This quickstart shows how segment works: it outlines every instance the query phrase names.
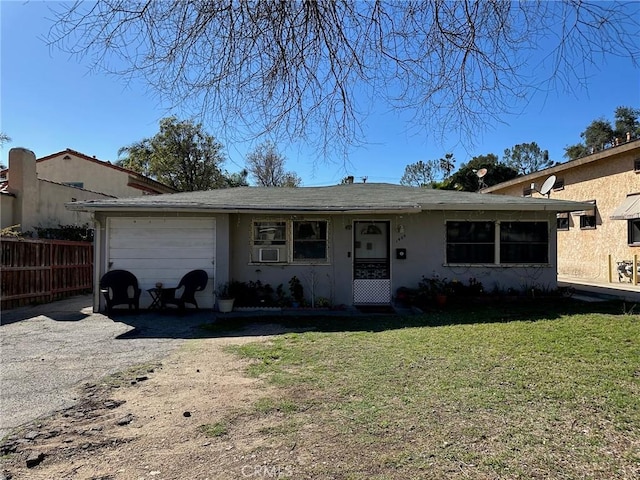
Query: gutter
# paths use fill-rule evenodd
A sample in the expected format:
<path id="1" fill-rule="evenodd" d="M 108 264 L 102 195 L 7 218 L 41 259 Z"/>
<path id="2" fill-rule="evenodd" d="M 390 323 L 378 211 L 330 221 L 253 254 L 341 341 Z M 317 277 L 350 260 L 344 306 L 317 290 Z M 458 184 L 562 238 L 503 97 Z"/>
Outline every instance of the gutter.
<path id="1" fill-rule="evenodd" d="M 445 203 L 422 205 L 387 207 L 328 207 L 324 208 L 300 207 L 258 208 L 254 206 L 243 207 L 220 207 L 201 205 L 160 205 L 155 204 L 123 206 L 111 206 L 95 204 L 89 205 L 83 205 L 78 202 L 64 204 L 66 208 L 73 211 L 102 212 L 174 212 L 201 213 L 205 212 L 212 213 L 237 214 L 241 213 L 252 214 L 262 214 L 273 213 L 278 214 L 291 213 L 348 214 L 361 214 L 365 213 L 378 214 L 402 214 L 419 213 L 423 211 L 466 211 L 470 210 L 499 211 L 519 210 L 524 211 L 543 211 L 566 212 L 582 210 L 592 208 L 592 204 L 587 202 L 556 200 L 549 202 L 540 203 L 535 201 L 512 204 L 457 204 Z"/>

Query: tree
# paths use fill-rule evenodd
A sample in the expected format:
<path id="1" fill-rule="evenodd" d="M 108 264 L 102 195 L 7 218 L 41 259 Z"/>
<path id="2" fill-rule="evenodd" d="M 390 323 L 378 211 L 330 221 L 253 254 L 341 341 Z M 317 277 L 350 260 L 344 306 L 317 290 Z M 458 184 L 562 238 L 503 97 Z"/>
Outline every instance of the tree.
<path id="1" fill-rule="evenodd" d="M 484 186 L 488 187 L 502 182 L 510 180 L 518 176 L 518 172 L 511 167 L 498 161 L 498 157 L 494 154 L 488 154 L 474 157 L 467 163 L 461 165 L 460 169 L 451 175 L 444 187 L 446 189 L 473 192 L 478 191 L 481 186 L 477 172 L 483 168 L 487 169 L 487 173 L 482 179 Z"/>
<path id="2" fill-rule="evenodd" d="M 201 124 L 196 124 L 191 121 L 180 121 L 174 117 L 160 120 L 160 131 L 154 137 L 145 139 L 120 149 L 118 155 L 127 155 L 117 164 L 153 178 L 180 191 L 193 191 L 220 188 L 227 186 L 226 178 L 220 168 L 225 159 L 222 146 L 215 138 L 204 131 Z"/>
<path id="3" fill-rule="evenodd" d="M 574 160 L 580 158 L 589 154 L 589 151 L 585 145 L 581 143 L 565 147 L 565 152 L 563 156 L 569 160 Z"/>
<path id="4" fill-rule="evenodd" d="M 631 140 L 632 139 L 640 137 L 640 123 L 639 119 L 640 115 L 640 109 L 621 106 L 616 108 L 615 113 L 615 136 L 619 138 L 622 141 L 626 141 L 628 132 Z"/>
<path id="5" fill-rule="evenodd" d="M 407 165 L 403 175 L 400 180 L 400 184 L 403 185 L 418 187 L 423 187 L 432 186 L 435 181 L 440 170 L 440 165 L 439 161 L 431 160 L 424 162 L 421 159 L 420 161 Z"/>
<path id="6" fill-rule="evenodd" d="M 455 167 L 455 159 L 453 153 L 447 153 L 444 157 L 439 160 L 439 169 L 443 172 L 445 180 L 450 176 L 452 172 Z"/>
<path id="7" fill-rule="evenodd" d="M 246 163 L 248 171 L 258 186 L 273 187 L 298 187 L 302 182 L 301 178 L 294 173 L 285 171 L 285 165 L 286 159 L 283 155 L 279 153 L 275 145 L 271 141 L 266 141 L 256 147 L 254 151 L 250 152 L 247 156 Z"/>
<path id="8" fill-rule="evenodd" d="M 640 5 L 633 3 L 566 0 L 562 2 L 525 2 L 458 0 L 436 0 L 419 2 L 328 0 L 306 1 L 236 0 L 218 1 L 183 0 L 179 2 L 110 0 L 97 2 L 60 3 L 53 7 L 53 22 L 48 37 L 49 45 L 89 59 L 91 67 L 120 75 L 143 78 L 156 93 L 178 105 L 205 113 L 245 139 L 265 134 L 307 140 L 325 148 L 346 146 L 361 141 L 361 123 L 374 105 L 408 111 L 414 131 L 441 133 L 463 132 L 470 139 L 491 120 L 501 121 L 505 112 L 515 111 L 514 98 L 527 101 L 535 91 L 585 86 L 589 68 L 601 64 L 605 55 L 640 60 L 637 32 Z"/>
<path id="9" fill-rule="evenodd" d="M 503 162 L 515 170 L 522 175 L 538 171 L 552 166 L 553 162 L 549 158 L 549 154 L 547 150 L 543 150 L 538 146 L 536 142 L 529 143 L 517 144 L 511 149 L 505 149 L 503 158 Z"/>
<path id="10" fill-rule="evenodd" d="M 0 147 L 3 147 L 5 143 L 7 143 L 11 142 L 11 138 L 6 134 L 2 132 L 0 132 Z M 0 169 L 3 170 L 7 168 L 5 164 L 4 163 L 0 163 Z"/>
<path id="11" fill-rule="evenodd" d="M 584 139 L 585 145 L 589 151 L 593 152 L 594 151 L 602 150 L 605 146 L 611 142 L 614 137 L 614 131 L 610 122 L 603 118 L 595 120 L 579 135 Z"/>
<path id="12" fill-rule="evenodd" d="M 239 172 L 233 173 L 224 172 L 225 182 L 227 188 L 233 188 L 237 187 L 250 186 L 247 180 L 248 174 L 248 170 L 244 169 Z"/>
<path id="13" fill-rule="evenodd" d="M 614 111 L 615 121 L 615 130 L 609 121 L 604 118 L 600 118 L 592 121 L 580 135 L 585 142 L 565 147 L 564 157 L 573 160 L 602 149 L 608 146 L 615 146 L 617 137 L 618 143 L 627 141 L 627 133 L 629 133 L 629 139 L 634 139 L 640 137 L 640 109 L 630 107 L 620 106 Z"/>

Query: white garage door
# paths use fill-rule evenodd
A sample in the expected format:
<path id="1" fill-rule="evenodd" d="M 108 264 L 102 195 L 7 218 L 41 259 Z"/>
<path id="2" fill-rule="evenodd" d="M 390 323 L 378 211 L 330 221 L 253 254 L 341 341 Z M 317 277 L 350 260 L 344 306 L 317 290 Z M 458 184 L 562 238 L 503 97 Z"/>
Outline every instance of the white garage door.
<path id="1" fill-rule="evenodd" d="M 132 272 L 137 278 L 143 292 L 140 303 L 141 308 L 146 308 L 152 301 L 146 290 L 153 287 L 159 282 L 168 287 L 177 286 L 183 275 L 192 270 L 201 269 L 208 273 L 209 281 L 205 290 L 197 294 L 198 305 L 202 308 L 213 308 L 213 302 L 215 253 L 215 218 L 152 218 L 129 217 L 125 218 L 110 218 L 108 223 L 107 270 L 123 269 Z"/>

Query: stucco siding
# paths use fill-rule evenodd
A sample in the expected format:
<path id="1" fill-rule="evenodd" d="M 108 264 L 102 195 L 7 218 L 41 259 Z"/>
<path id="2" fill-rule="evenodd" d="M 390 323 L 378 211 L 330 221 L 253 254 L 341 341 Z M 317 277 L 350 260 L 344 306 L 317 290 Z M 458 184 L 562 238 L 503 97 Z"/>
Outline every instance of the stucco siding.
<path id="1" fill-rule="evenodd" d="M 14 207 L 14 203 L 16 199 L 13 195 L 3 194 L 0 197 L 1 204 L 0 205 L 0 219 L 1 223 L 0 228 L 4 228 L 15 225 L 13 213 Z"/>
<path id="2" fill-rule="evenodd" d="M 59 225 L 75 225 L 92 224 L 92 219 L 91 214 L 87 212 L 72 211 L 65 209 L 65 203 L 103 198 L 110 198 L 109 196 L 63 185 L 42 181 L 38 181 L 38 194 L 37 215 L 38 221 L 37 226 L 44 227 L 56 227 Z"/>
<path id="3" fill-rule="evenodd" d="M 251 225 L 253 220 L 287 220 L 292 216 L 232 215 L 230 219 L 231 251 L 231 278 L 243 282 L 259 280 L 263 283 L 269 283 L 275 288 L 280 284 L 288 291 L 288 280 L 295 275 L 302 281 L 306 297 L 310 299 L 311 283 L 315 278 L 315 295 L 329 298 L 333 304 L 351 305 L 353 301 L 353 231 L 352 226 L 354 221 L 390 221 L 390 259 L 392 294 L 400 287 L 416 287 L 422 277 L 438 276 L 467 283 L 470 278 L 476 278 L 489 290 L 513 288 L 517 290 L 534 287 L 553 289 L 557 287 L 556 270 L 556 255 L 555 214 L 544 212 L 450 212 L 435 211 L 415 214 L 391 215 L 295 215 L 296 220 L 316 220 L 325 219 L 330 222 L 329 235 L 329 264 L 287 264 L 251 263 Z M 444 224 L 448 220 L 546 221 L 549 225 L 549 264 L 532 266 L 468 265 L 446 265 L 445 260 L 446 237 Z M 406 259 L 396 259 L 397 248 L 406 248 Z"/>
<path id="4" fill-rule="evenodd" d="M 82 159 L 70 153 L 63 152 L 60 156 L 37 162 L 37 170 L 39 178 L 62 183 L 81 182 L 84 189 L 105 193 L 117 197 L 129 197 L 143 195 L 141 190 L 127 186 L 129 174 L 103 165 Z M 70 158 L 65 160 L 65 156 Z"/>

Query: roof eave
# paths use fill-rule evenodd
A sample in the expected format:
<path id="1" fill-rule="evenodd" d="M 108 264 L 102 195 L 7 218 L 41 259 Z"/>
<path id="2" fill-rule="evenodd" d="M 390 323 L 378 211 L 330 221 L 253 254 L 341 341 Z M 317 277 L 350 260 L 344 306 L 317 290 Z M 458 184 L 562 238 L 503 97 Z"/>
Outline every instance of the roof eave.
<path id="1" fill-rule="evenodd" d="M 535 180 L 544 175 L 550 175 L 563 172 L 563 171 L 601 160 L 610 158 L 611 156 L 623 154 L 640 147 L 640 140 L 633 140 L 627 143 L 596 152 L 592 154 L 572 160 L 541 170 L 524 175 L 515 178 L 480 190 L 480 193 L 491 193 L 516 185 L 529 182 Z"/>
<path id="2" fill-rule="evenodd" d="M 560 212 L 584 210 L 594 207 L 591 203 L 557 201 L 553 203 L 509 205 L 503 204 L 442 204 L 403 205 L 388 207 L 356 206 L 338 207 L 334 206 L 322 207 L 275 207 L 261 208 L 254 206 L 217 206 L 197 204 L 164 204 L 122 205 L 88 204 L 84 202 L 65 203 L 66 209 L 74 211 L 101 212 L 140 212 L 144 211 L 163 212 L 179 211 L 186 212 L 272 214 L 301 213 L 326 214 L 387 214 L 418 213 L 422 211 L 475 211 L 479 210 L 490 211 L 547 211 Z"/>

